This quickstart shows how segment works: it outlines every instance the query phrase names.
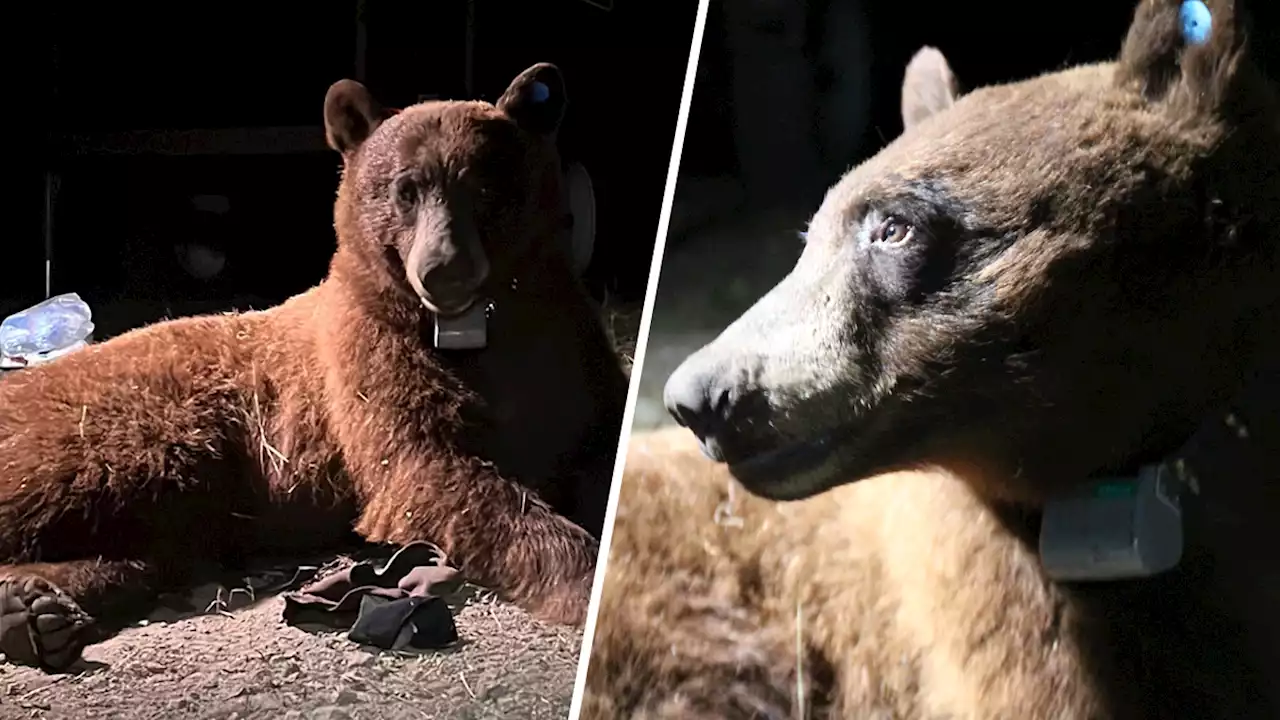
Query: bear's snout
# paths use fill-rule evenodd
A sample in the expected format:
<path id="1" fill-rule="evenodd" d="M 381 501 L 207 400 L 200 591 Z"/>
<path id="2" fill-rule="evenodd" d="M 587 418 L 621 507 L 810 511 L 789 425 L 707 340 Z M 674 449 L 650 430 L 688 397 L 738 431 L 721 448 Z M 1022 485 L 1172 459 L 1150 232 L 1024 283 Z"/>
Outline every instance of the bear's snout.
<path id="1" fill-rule="evenodd" d="M 703 449 L 712 460 L 724 461 L 723 454 L 714 443 L 709 447 L 708 436 L 714 437 L 725 420 L 729 391 L 720 378 L 692 367 L 686 361 L 671 375 L 664 387 L 663 399 L 667 410 L 677 423 L 693 432 L 702 443 Z"/>
<path id="2" fill-rule="evenodd" d="M 430 267 L 422 274 L 421 282 L 426 295 L 443 305 L 455 305 L 468 299 L 477 292 L 487 276 L 487 269 L 476 267 L 477 263 L 467 260 L 455 260 Z"/>
<path id="3" fill-rule="evenodd" d="M 481 289 L 490 274 L 490 265 L 476 234 L 469 229 L 452 222 L 443 221 L 438 217 L 419 222 L 405 265 L 408 282 L 428 310 L 440 315 L 455 315 L 466 311 L 478 300 Z"/>
<path id="4" fill-rule="evenodd" d="M 731 473 L 747 490 L 763 497 L 778 500 L 799 499 L 828 486 L 829 464 L 837 435 L 836 431 L 822 432 L 803 437 L 792 437 L 779 430 L 777 415 L 769 403 L 767 391 L 750 380 L 754 373 L 729 371 L 704 355 L 695 353 L 671 375 L 664 388 L 664 402 L 669 413 L 698 438 L 702 452 L 711 460 L 727 464 Z"/>
<path id="5" fill-rule="evenodd" d="M 735 464 L 769 450 L 779 442 L 768 430 L 771 426 L 769 408 L 763 392 L 748 382 L 742 374 L 725 370 L 719 363 L 707 360 L 704 354 L 696 353 L 677 368 L 664 386 L 664 405 L 674 419 L 697 436 L 706 455 L 714 461 Z"/>

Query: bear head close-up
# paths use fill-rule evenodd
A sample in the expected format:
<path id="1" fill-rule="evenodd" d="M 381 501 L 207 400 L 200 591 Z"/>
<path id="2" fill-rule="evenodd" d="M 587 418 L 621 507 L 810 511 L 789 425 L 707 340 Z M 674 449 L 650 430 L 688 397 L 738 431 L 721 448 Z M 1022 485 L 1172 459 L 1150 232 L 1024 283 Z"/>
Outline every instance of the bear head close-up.
<path id="1" fill-rule="evenodd" d="M 518 76 L 495 105 L 481 102 L 424 103 L 397 113 L 383 108 L 362 84 L 347 79 L 333 85 L 326 96 L 324 113 L 328 143 L 344 157 L 344 171 L 335 211 L 341 253 L 356 261 L 341 265 L 347 272 L 355 272 L 379 292 L 420 303 L 433 313 L 446 318 L 465 313 L 494 287 L 511 281 L 513 271 L 529 252 L 548 250 L 532 246 L 534 238 L 555 236 L 560 218 L 562 173 L 554 139 L 567 103 L 563 79 L 556 67 L 540 63 Z"/>
<path id="2" fill-rule="evenodd" d="M 714 341 L 687 360 L 666 384 L 666 405 L 747 488 L 774 499 L 803 498 L 858 478 L 919 464 L 981 466 L 982 474 L 1009 479 L 984 494 L 1034 503 L 1095 473 L 1170 452 L 1203 421 L 1203 409 L 1225 401 L 1243 383 L 1238 368 L 1273 335 L 1280 251 L 1275 231 L 1280 210 L 1279 140 L 1275 90 L 1250 60 L 1232 3 L 1215 3 L 1211 33 L 1192 42 L 1173 2 L 1142 3 L 1116 64 L 1084 65 L 1027 82 L 985 87 L 963 95 L 945 60 L 933 49 L 916 56 L 903 88 L 907 132 L 834 185 L 809 224 L 804 252 L 789 275 Z"/>

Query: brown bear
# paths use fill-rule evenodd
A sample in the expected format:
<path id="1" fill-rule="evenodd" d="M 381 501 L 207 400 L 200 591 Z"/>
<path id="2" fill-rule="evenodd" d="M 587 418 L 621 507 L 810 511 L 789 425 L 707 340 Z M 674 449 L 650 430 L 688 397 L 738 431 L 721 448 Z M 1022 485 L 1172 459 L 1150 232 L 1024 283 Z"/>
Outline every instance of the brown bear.
<path id="1" fill-rule="evenodd" d="M 266 311 L 179 319 L 146 327 L 0 381 L 0 577 L 0 608 L 31 621 L 1 637 L 6 655 L 57 669 L 73 661 L 90 632 L 132 612 L 158 591 L 188 581 L 199 563 L 330 546 L 354 533 L 371 543 L 435 542 L 474 580 L 549 620 L 575 624 L 585 619 L 626 391 L 625 376 L 590 297 L 578 282 L 556 238 L 563 225 L 561 171 L 554 138 L 567 102 L 559 69 L 540 63 L 518 76 L 496 103 L 440 100 L 390 113 L 353 80 L 335 83 L 324 100 L 327 141 L 345 160 L 334 211 L 338 246 L 326 278 L 316 287 Z M 432 325 L 470 317 L 483 306 L 488 345 L 461 349 L 438 348 Z"/>
<path id="2" fill-rule="evenodd" d="M 1280 544 L 1280 397 L 1272 371 L 1269 398 L 1249 418 L 1221 411 L 1278 349 L 1280 318 L 1280 108 L 1275 87 L 1249 58 L 1243 17 L 1232 0 L 1206 0 L 1212 31 L 1186 26 L 1178 0 L 1142 0 L 1116 62 L 1083 66 L 957 96 L 955 79 L 937 50 L 921 51 L 905 78 L 903 135 L 831 188 L 808 228 L 805 249 L 791 273 L 712 342 L 688 358 L 666 382 L 666 405 L 683 427 L 631 438 L 582 700 L 583 718 L 938 718 L 1009 719 L 1278 717 L 1264 699 L 1280 678 L 1280 565 L 1270 555 Z M 1107 476 L 1146 466 L 1177 468 L 1185 532 L 1180 564 L 1168 571 L 1107 581 L 1063 580 L 1049 573 L 1037 539 L 1049 506 Z"/>

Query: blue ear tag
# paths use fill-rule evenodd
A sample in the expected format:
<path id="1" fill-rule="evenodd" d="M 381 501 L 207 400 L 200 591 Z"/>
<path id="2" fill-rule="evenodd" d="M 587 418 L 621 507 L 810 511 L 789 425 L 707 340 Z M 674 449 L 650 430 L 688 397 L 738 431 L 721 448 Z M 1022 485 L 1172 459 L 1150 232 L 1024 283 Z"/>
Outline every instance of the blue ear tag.
<path id="1" fill-rule="evenodd" d="M 530 84 L 529 96 L 532 102 L 537 103 L 545 102 L 550 96 L 550 91 L 547 85 L 539 81 L 535 81 Z"/>
<path id="2" fill-rule="evenodd" d="M 1203 45 L 1210 39 L 1212 28 L 1212 17 L 1209 9 L 1203 0 L 1185 0 L 1180 7 L 1179 19 L 1181 31 L 1184 39 L 1189 45 Z"/>

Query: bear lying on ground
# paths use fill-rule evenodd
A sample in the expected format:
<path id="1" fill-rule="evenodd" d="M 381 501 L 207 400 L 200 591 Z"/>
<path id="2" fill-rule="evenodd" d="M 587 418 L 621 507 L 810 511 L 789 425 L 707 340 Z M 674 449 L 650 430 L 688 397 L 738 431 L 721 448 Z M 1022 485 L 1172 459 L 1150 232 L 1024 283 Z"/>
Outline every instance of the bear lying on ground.
<path id="1" fill-rule="evenodd" d="M 339 245 L 326 278 L 316 287 L 267 311 L 180 319 L 140 329 L 0 381 L 0 578 L 0 592 L 17 611 L 36 609 L 29 640 L 25 628 L 9 635 L 3 652 L 57 669 L 74 661 L 90 631 L 129 615 L 160 590 L 189 581 L 196 562 L 235 562 L 247 554 L 330 547 L 353 532 L 371 543 L 436 542 L 475 583 L 490 587 L 548 620 L 577 624 L 585 618 L 626 390 L 625 377 L 596 310 L 555 241 L 561 226 L 561 172 L 554 139 L 567 99 L 558 69 L 542 63 L 517 76 L 498 102 L 427 102 L 393 114 L 383 109 L 358 82 L 340 81 L 329 90 L 324 107 L 327 141 L 345 160 L 334 212 Z M 433 347 L 432 317 L 454 317 L 476 303 L 488 303 L 488 346 L 482 350 L 438 350 Z"/>
<path id="2" fill-rule="evenodd" d="M 1218 411 L 1276 351 L 1280 313 L 1280 109 L 1275 88 L 1248 58 L 1242 19 L 1231 0 L 1209 0 L 1213 30 L 1206 44 L 1184 44 L 1175 0 L 1143 0 L 1116 62 L 1084 66 L 956 97 L 954 78 L 937 50 L 923 50 L 909 68 L 904 90 L 905 134 L 832 187 L 808 228 L 805 251 L 790 274 L 714 341 L 691 356 L 666 382 L 666 405 L 684 428 L 636 436 L 629 447 L 592 649 L 582 717 L 779 718 L 807 717 L 1008 719 L 1276 717 L 1262 699 L 1280 677 L 1280 565 L 1270 555 L 1280 544 L 1280 443 L 1272 398 L 1270 434 L 1230 435 Z M 1197 467 L 1200 493 L 1186 502 L 1187 545 L 1179 568 L 1144 580 L 1063 584 L 1049 578 L 1036 549 L 1037 520 L 1046 501 L 1094 477 L 1170 456 L 1202 425 L 1221 429 L 1221 447 L 1265 463 L 1242 474 Z"/>

